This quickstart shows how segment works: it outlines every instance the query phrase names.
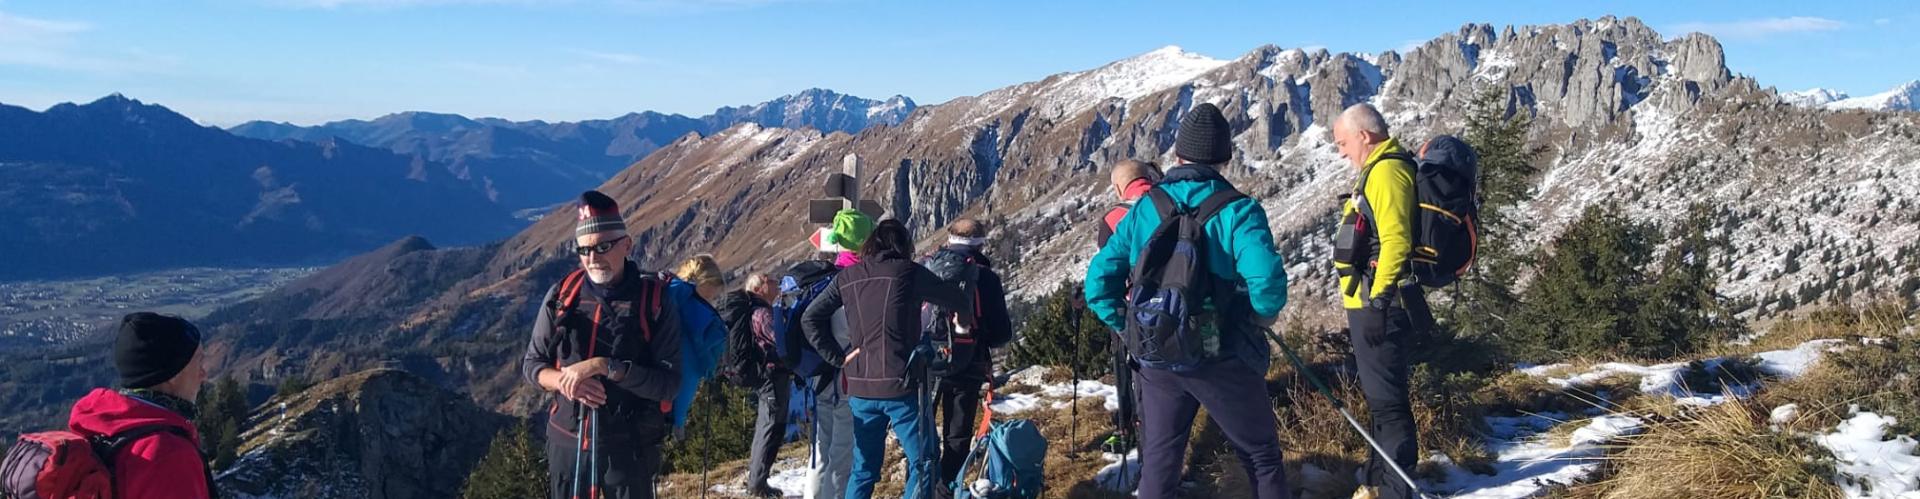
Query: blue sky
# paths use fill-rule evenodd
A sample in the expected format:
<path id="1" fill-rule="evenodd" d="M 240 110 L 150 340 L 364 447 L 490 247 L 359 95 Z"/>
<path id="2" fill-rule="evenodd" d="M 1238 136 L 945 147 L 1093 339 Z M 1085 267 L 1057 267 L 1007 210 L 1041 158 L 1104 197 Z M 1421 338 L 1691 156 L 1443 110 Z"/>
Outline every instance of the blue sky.
<path id="1" fill-rule="evenodd" d="M 1264 44 L 1360 52 L 1401 48 L 1476 21 L 1502 25 L 1550 24 L 1609 14 L 1638 17 L 1670 38 L 1690 30 L 1716 34 L 1727 48 L 1729 67 L 1787 91 L 1822 85 L 1865 96 L 1920 77 L 1920 10 L 1908 1 L 1582 2 L 1377 2 L 1363 9 L 1360 2 L 1095 2 L 1087 1 L 897 2 L 838 0 L 0 0 L 0 102 L 38 109 L 63 101 L 86 101 L 114 92 L 171 107 L 205 123 L 227 125 L 256 118 L 305 124 L 415 109 L 520 119 L 576 120 L 647 110 L 702 115 L 722 105 L 750 104 L 815 86 L 875 98 L 904 93 L 925 105 L 1100 64 L 1170 45 L 1226 60 Z"/>

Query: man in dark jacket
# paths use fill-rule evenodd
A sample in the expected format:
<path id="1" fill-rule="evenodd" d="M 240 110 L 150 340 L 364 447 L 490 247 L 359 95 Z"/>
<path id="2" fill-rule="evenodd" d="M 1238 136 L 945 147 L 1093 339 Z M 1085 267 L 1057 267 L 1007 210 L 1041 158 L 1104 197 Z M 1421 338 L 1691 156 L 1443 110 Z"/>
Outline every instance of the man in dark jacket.
<path id="1" fill-rule="evenodd" d="M 1013 338 L 1013 328 L 1006 304 L 1004 287 L 1000 276 L 992 268 L 992 262 L 982 251 L 988 232 L 986 225 L 971 219 L 960 219 L 950 226 L 947 245 L 930 257 L 925 265 L 939 274 L 946 270 L 955 276 L 942 275 L 950 282 L 959 280 L 976 305 L 974 309 L 923 317 L 930 338 L 938 349 L 946 350 L 952 364 L 939 369 L 936 396 L 942 439 L 939 484 L 951 483 L 955 480 L 970 450 L 975 421 L 981 401 L 983 385 L 988 382 L 992 372 L 992 349 L 1004 347 Z M 978 326 L 965 336 L 956 334 L 951 325 L 952 317 L 959 314 L 971 315 Z M 937 485 L 934 489 L 936 497 L 950 497 L 951 488 Z"/>
<path id="2" fill-rule="evenodd" d="M 884 458 L 886 428 L 891 424 L 908 461 L 907 498 L 928 497 L 937 468 L 931 418 L 926 416 L 924 366 L 931 361 L 932 350 L 922 335 L 922 302 L 956 310 L 968 310 L 974 305 L 961 291 L 910 259 L 913 238 L 903 224 L 894 219 L 878 223 L 860 251 L 860 262 L 841 271 L 833 283 L 803 314 L 802 323 L 808 339 L 827 362 L 841 369 L 854 421 L 854 460 L 846 494 L 849 499 L 870 499 Z M 851 345 L 840 345 L 831 332 L 832 314 L 845 307 Z M 971 317 L 961 316 L 955 330 L 964 331 L 972 327 Z"/>
<path id="3" fill-rule="evenodd" d="M 669 432 L 670 404 L 681 382 L 679 321 L 674 306 L 665 305 L 666 282 L 642 271 L 627 257 L 633 248 L 616 202 L 595 190 L 583 194 L 575 234 L 576 251 L 582 268 L 548 291 L 542 301 L 521 370 L 526 381 L 541 389 L 559 394 L 550 410 L 547 430 L 550 496 L 557 499 L 570 496 L 577 477 L 581 483 L 599 483 L 602 496 L 622 499 L 653 498 L 653 479 L 661 463 L 661 447 Z M 585 448 L 598 455 L 591 465 L 575 462 Z M 598 469 L 600 475 L 580 477 L 574 473 Z"/>

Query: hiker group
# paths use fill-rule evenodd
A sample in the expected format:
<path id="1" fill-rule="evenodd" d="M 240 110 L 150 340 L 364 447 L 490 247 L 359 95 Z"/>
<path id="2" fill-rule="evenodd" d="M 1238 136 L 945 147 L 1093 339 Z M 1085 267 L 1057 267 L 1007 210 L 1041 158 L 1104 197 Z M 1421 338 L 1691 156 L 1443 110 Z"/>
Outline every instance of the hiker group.
<path id="1" fill-rule="evenodd" d="M 700 379 L 712 375 L 754 391 L 758 404 L 745 488 L 751 496 L 780 497 L 769 481 L 777 451 L 787 439 L 792 398 L 799 395 L 809 448 L 806 497 L 871 498 L 883 471 L 889 430 L 905 458 L 904 498 L 1037 497 L 1044 488 L 1045 439 L 1031 421 L 993 421 L 991 391 L 1003 377 L 993 367 L 993 351 L 1015 340 L 1003 283 L 986 252 L 988 226 L 967 218 L 947 226 L 946 242 L 929 254 L 916 254 L 916 237 L 904 223 L 845 208 L 834 215 L 814 258 L 788 267 L 780 275 L 752 274 L 737 291 L 723 292 L 722 273 L 709 257 L 698 257 L 673 273 L 645 273 L 625 258 L 633 249 L 613 200 L 591 191 L 582 197 L 574 243 L 582 266 L 547 293 L 525 361 L 527 381 L 557 394 L 548 427 L 552 497 L 651 497 L 662 442 L 680 430 Z M 1264 393 L 1276 343 L 1293 363 L 1301 362 L 1270 328 L 1287 303 L 1288 277 L 1262 203 L 1236 189 L 1219 171 L 1234 155 L 1229 122 L 1216 106 L 1201 103 L 1185 115 L 1176 138 L 1174 168 L 1133 160 L 1117 162 L 1108 176 L 1119 202 L 1097 220 L 1098 247 L 1086 269 L 1084 306 L 1113 332 L 1113 368 L 1121 399 L 1106 449 L 1124 455 L 1137 448 L 1140 498 L 1176 497 L 1193 420 L 1204 407 L 1244 465 L 1256 498 L 1289 497 L 1274 409 Z M 1368 104 L 1345 109 L 1332 128 L 1335 145 L 1358 177 L 1342 200 L 1331 255 L 1371 424 L 1362 426 L 1304 365 L 1297 365 L 1373 448 L 1355 497 L 1407 498 L 1420 495 L 1407 470 L 1415 464 L 1417 441 L 1408 393 L 1410 340 L 1433 323 L 1422 288 L 1451 284 L 1470 267 L 1476 241 L 1476 156 L 1462 141 L 1442 135 L 1414 153 L 1392 138 L 1383 116 Z"/>
<path id="2" fill-rule="evenodd" d="M 519 372 L 525 384 L 555 395 L 544 411 L 550 498 L 655 498 L 665 443 L 683 438 L 702 383 L 711 378 L 751 390 L 757 403 L 745 489 L 752 496 L 781 497 L 769 481 L 797 404 L 808 448 L 807 498 L 871 498 L 885 468 L 889 430 L 906 460 L 905 498 L 1036 497 L 1048 486 L 1041 473 L 1047 442 L 1031 421 L 993 421 L 991 398 L 998 374 L 992 353 L 1015 340 L 1004 284 L 986 252 L 990 228 L 980 220 L 960 219 L 947 226 L 945 243 L 922 255 L 907 224 L 848 208 L 835 214 L 813 257 L 774 274 L 750 273 L 733 290 L 715 258 L 697 255 L 668 272 L 642 270 L 618 202 L 593 190 L 581 195 L 569 244 L 578 264 L 541 296 Z M 1256 498 L 1289 497 L 1274 409 L 1265 394 L 1275 344 L 1297 365 L 1299 361 L 1270 327 L 1287 304 L 1289 278 L 1262 202 L 1241 192 L 1220 172 L 1235 154 L 1228 120 L 1213 104 L 1200 104 L 1187 112 L 1178 129 L 1171 168 L 1134 160 L 1116 162 L 1108 176 L 1118 203 L 1094 222 L 1099 244 L 1085 272 L 1084 307 L 1113 333 L 1113 372 L 1121 399 L 1106 450 L 1124 455 L 1137 449 L 1138 497 L 1170 498 L 1178 495 L 1193 420 L 1204 407 L 1244 466 Z M 1442 136 L 1414 153 L 1392 138 L 1380 112 L 1363 103 L 1345 110 L 1332 125 L 1334 144 L 1358 175 L 1342 202 L 1331 252 L 1370 426 L 1341 411 L 1373 448 L 1357 497 L 1417 498 L 1417 485 L 1405 472 L 1415 464 L 1417 439 L 1408 396 L 1409 341 L 1432 324 L 1422 287 L 1448 285 L 1470 266 L 1475 242 L 1475 154 L 1462 141 Z M 141 312 L 122 321 L 114 357 L 122 388 L 95 390 L 74 407 L 69 431 L 24 435 L 9 452 L 0 476 L 8 497 L 212 497 L 213 489 L 192 423 L 194 399 L 203 380 L 197 328 L 178 318 Z"/>

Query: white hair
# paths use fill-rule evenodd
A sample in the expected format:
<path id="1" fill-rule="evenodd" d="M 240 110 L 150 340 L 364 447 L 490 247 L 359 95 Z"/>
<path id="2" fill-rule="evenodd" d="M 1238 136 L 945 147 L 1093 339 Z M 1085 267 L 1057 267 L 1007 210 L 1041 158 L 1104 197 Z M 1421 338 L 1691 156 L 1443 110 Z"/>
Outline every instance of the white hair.
<path id="1" fill-rule="evenodd" d="M 743 288 L 748 291 L 752 292 L 756 292 L 766 286 L 773 284 L 773 279 L 770 275 L 761 273 L 756 273 L 748 276 L 745 281 Z"/>
<path id="2" fill-rule="evenodd" d="M 1338 123 L 1344 128 L 1351 130 L 1364 131 L 1383 138 L 1389 136 L 1389 127 L 1381 113 L 1373 105 L 1366 103 L 1359 103 L 1345 109 L 1338 118 Z"/>

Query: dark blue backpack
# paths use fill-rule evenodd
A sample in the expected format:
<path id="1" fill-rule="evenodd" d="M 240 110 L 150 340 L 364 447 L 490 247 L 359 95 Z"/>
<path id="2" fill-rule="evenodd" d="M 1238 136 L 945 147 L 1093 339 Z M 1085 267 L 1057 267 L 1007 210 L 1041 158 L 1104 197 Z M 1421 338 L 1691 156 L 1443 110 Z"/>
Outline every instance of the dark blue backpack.
<path id="1" fill-rule="evenodd" d="M 1236 283 L 1213 274 L 1208 264 L 1209 244 L 1204 225 L 1229 204 L 1246 196 L 1231 187 L 1222 188 L 1206 198 L 1192 209 L 1184 209 L 1159 186 L 1147 193 L 1160 217 L 1160 223 L 1142 248 L 1130 275 L 1126 314 L 1127 326 L 1121 333 L 1129 353 L 1144 366 L 1179 372 L 1191 371 L 1229 356 L 1231 344 L 1238 338 L 1227 330 L 1236 325 L 1236 305 L 1246 300 L 1236 298 Z M 1169 178 L 1179 175 L 1178 169 Z"/>
<path id="2" fill-rule="evenodd" d="M 839 269 L 829 261 L 806 261 L 793 266 L 782 276 L 780 284 L 781 294 L 777 302 L 773 304 L 773 327 L 776 333 L 776 348 L 784 365 L 801 378 L 811 378 L 832 370 L 807 340 L 801 324 L 801 316 L 817 297 L 830 286 Z"/>
<path id="3" fill-rule="evenodd" d="M 955 499 L 1035 499 L 1041 497 L 1044 487 L 1044 465 L 1048 444 L 1037 425 L 1025 419 L 991 423 L 991 430 L 976 442 L 973 450 L 963 464 L 953 489 Z M 986 459 L 985 487 L 975 487 L 967 483 L 968 469 L 980 456 Z"/>

